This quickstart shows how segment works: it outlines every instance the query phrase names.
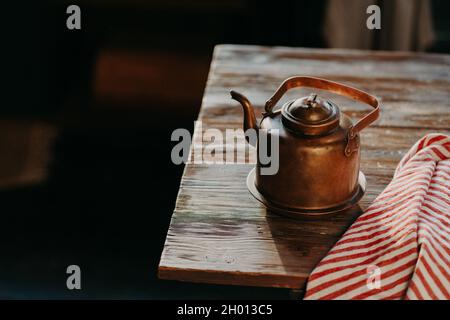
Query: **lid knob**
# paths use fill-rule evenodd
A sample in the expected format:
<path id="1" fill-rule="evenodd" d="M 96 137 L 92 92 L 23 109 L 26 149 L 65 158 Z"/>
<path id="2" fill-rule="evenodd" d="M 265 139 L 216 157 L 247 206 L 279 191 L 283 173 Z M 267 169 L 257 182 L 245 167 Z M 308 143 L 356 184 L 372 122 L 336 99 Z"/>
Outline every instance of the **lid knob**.
<path id="1" fill-rule="evenodd" d="M 312 105 L 315 101 L 317 97 L 317 94 L 313 93 L 311 93 L 309 97 L 308 95 L 307 102 L 307 104 Z"/>
<path id="2" fill-rule="evenodd" d="M 331 131 L 338 126 L 340 113 L 338 107 L 331 102 L 320 99 L 315 93 L 311 93 L 309 96 L 291 101 L 285 104 L 282 109 L 282 120 L 284 125 L 293 131 L 308 135 L 322 135 Z"/>

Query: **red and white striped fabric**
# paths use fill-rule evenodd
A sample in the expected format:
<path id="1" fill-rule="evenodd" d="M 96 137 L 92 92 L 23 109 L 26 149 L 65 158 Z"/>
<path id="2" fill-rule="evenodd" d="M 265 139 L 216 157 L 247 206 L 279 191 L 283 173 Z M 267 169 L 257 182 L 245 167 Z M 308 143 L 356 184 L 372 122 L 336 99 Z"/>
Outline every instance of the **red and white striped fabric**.
<path id="1" fill-rule="evenodd" d="M 354 223 L 318 265 L 309 277 L 305 299 L 450 299 L 450 137 L 440 134 L 429 134 L 416 143 L 400 162 L 395 172 L 393 180 L 371 205 Z"/>

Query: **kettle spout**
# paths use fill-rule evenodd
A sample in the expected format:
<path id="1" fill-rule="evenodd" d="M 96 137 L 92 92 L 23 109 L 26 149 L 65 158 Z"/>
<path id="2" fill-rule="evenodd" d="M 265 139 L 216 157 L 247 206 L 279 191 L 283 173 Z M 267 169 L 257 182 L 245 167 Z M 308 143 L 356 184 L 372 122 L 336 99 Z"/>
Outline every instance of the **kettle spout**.
<path id="1" fill-rule="evenodd" d="M 231 90 L 230 93 L 231 97 L 242 105 L 244 112 L 244 117 L 243 126 L 244 132 L 248 133 L 247 132 L 248 129 L 254 129 L 256 134 L 258 132 L 258 128 L 254 111 L 253 107 L 249 100 L 246 97 L 239 93 L 235 91 Z M 253 139 L 249 139 L 248 135 L 246 134 L 246 138 L 248 142 L 254 146 L 256 146 L 256 141 L 250 141 Z"/>

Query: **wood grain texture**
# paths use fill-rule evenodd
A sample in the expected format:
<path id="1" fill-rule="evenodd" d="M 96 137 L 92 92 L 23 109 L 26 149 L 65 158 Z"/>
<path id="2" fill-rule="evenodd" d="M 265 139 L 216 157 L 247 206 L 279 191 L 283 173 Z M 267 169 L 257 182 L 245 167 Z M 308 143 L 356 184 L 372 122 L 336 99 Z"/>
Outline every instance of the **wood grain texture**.
<path id="1" fill-rule="evenodd" d="M 223 284 L 263 286 L 302 289 L 310 272 L 354 220 L 388 184 L 401 157 L 420 137 L 430 132 L 450 133 L 450 56 L 425 54 L 377 52 L 347 50 L 276 48 L 248 46 L 220 45 L 216 47 L 199 117 L 203 128 L 196 127 L 192 149 L 200 153 L 207 142 L 202 134 L 207 128 L 236 129 L 242 126 L 242 108 L 229 98 L 229 89 L 236 89 L 249 97 L 259 114 L 265 101 L 285 78 L 296 75 L 303 75 L 321 77 L 358 87 L 378 97 L 382 105 L 381 118 L 373 125 L 362 132 L 361 170 L 365 173 L 368 186 L 365 196 L 357 207 L 329 218 L 315 221 L 296 221 L 271 214 L 249 194 L 245 182 L 248 173 L 254 165 L 254 150 L 241 141 L 236 148 L 248 148 L 249 155 L 236 164 L 188 163 L 181 182 L 179 194 L 159 266 L 159 277 L 165 279 Z M 368 111 L 366 107 L 337 96 L 319 91 L 320 95 L 331 99 L 345 112 L 357 119 Z M 280 103 L 290 98 L 306 95 L 310 91 L 294 89 Z"/>

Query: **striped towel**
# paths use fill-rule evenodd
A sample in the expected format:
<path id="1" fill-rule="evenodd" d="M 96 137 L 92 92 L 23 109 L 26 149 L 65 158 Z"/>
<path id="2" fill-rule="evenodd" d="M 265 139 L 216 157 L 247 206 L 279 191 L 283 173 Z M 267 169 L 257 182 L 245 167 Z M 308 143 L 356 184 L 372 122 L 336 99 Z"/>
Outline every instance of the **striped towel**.
<path id="1" fill-rule="evenodd" d="M 416 143 L 400 162 L 390 183 L 365 212 L 354 223 L 318 265 L 309 277 L 305 299 L 450 299 L 450 137 L 440 134 L 429 134 Z"/>

